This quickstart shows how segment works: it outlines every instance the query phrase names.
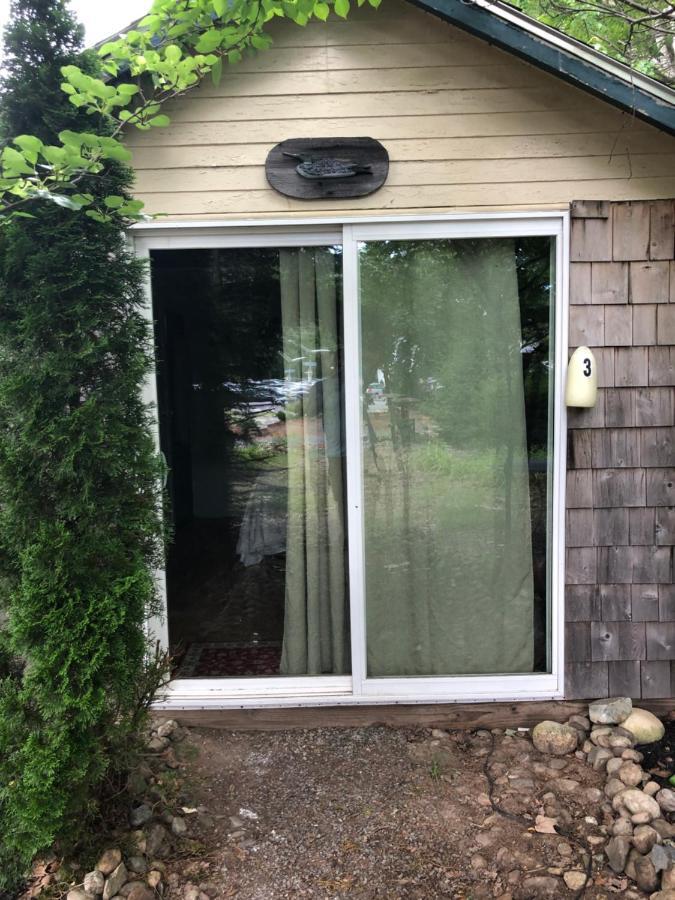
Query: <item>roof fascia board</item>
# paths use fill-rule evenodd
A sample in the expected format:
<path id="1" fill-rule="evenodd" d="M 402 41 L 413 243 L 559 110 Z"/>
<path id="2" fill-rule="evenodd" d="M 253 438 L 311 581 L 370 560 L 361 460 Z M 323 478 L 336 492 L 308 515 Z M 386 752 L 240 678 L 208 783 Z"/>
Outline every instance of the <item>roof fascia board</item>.
<path id="1" fill-rule="evenodd" d="M 538 27 L 536 22 L 528 17 L 488 0 L 408 0 L 414 5 L 567 81 L 675 136 L 675 92 L 643 76 L 599 53 L 544 26 Z"/>

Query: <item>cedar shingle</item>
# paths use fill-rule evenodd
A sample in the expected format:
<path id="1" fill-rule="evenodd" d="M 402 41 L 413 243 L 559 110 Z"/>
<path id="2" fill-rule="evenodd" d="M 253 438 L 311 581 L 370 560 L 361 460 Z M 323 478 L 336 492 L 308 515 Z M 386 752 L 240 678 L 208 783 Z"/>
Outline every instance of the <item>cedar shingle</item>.
<path id="1" fill-rule="evenodd" d="M 618 584 L 614 585 L 600 585 L 599 592 L 601 603 L 601 621 L 631 621 L 632 615 L 631 585 L 627 584 Z"/>
<path id="2" fill-rule="evenodd" d="M 565 637 L 566 655 L 567 659 L 574 662 L 587 661 L 591 659 L 591 646 L 590 623 L 584 622 L 568 622 L 565 626 Z"/>
<path id="3" fill-rule="evenodd" d="M 597 553 L 595 548 L 568 548 L 566 551 L 566 584 L 596 584 L 597 568 L 596 559 Z"/>
<path id="4" fill-rule="evenodd" d="M 612 258 L 619 261 L 630 260 L 648 260 L 649 244 L 650 211 L 648 204 L 644 202 L 628 203 L 614 203 L 613 208 L 613 251 Z M 604 259 L 604 256 L 590 256 L 591 259 Z"/>
<path id="5" fill-rule="evenodd" d="M 669 295 L 669 263 L 665 261 L 656 261 L 652 262 L 630 262 L 629 290 L 630 304 L 657 304 L 668 303 Z"/>
<path id="6" fill-rule="evenodd" d="M 645 428 L 640 430 L 640 461 L 642 466 L 649 467 L 667 467 L 675 464 L 675 428 Z"/>
<path id="7" fill-rule="evenodd" d="M 667 306 L 659 307 L 657 313 L 657 343 L 660 345 L 671 345 L 675 344 L 675 303 Z"/>
<path id="8" fill-rule="evenodd" d="M 593 506 L 593 497 L 592 474 L 591 470 L 575 470 L 567 472 L 566 508 L 588 508 Z"/>
<path id="9" fill-rule="evenodd" d="M 592 532 L 596 546 L 602 546 L 625 545 L 629 544 L 629 512 L 636 511 L 621 508 L 609 509 L 597 509 L 593 511 L 593 523 Z"/>
<path id="10" fill-rule="evenodd" d="M 646 347 L 632 347 L 628 348 L 615 348 L 615 382 L 617 387 L 642 386 L 648 386 L 648 351 Z M 667 307 L 672 308 L 675 312 L 675 307 Z"/>
<path id="11" fill-rule="evenodd" d="M 615 347 L 624 346 L 629 347 L 632 343 L 632 308 L 629 306 L 604 306 L 604 342 L 609 346 Z M 617 376 L 617 367 L 615 362 L 615 380 Z"/>
<path id="12" fill-rule="evenodd" d="M 576 429 L 571 432 L 571 440 L 570 453 L 568 461 L 568 467 L 573 469 L 586 468 L 592 468 L 592 437 L 593 431 L 589 429 Z"/>
<path id="13" fill-rule="evenodd" d="M 649 254 L 651 259 L 673 259 L 675 255 L 675 204 L 671 199 L 662 201 L 651 201 L 650 206 L 650 233 Z"/>
<path id="14" fill-rule="evenodd" d="M 570 303 L 576 305 L 583 305 L 591 303 L 591 263 L 585 262 L 578 262 L 570 264 L 570 276 L 569 289 Z"/>
<path id="15" fill-rule="evenodd" d="M 648 352 L 649 356 L 649 382 L 650 386 L 671 386 L 675 385 L 675 347 L 650 347 Z"/>
<path id="16" fill-rule="evenodd" d="M 593 470 L 593 504 L 595 508 L 606 507 L 633 507 L 645 505 L 645 473 L 643 469 L 616 469 Z"/>
<path id="17" fill-rule="evenodd" d="M 647 699 L 664 698 L 670 696 L 670 662 L 666 660 L 652 660 L 640 662 L 641 672 L 641 686 L 642 698 Z"/>
<path id="18" fill-rule="evenodd" d="M 675 621 L 675 585 L 671 584 L 662 584 L 658 586 L 658 620 L 662 622 L 668 622 Z"/>
<path id="19" fill-rule="evenodd" d="M 656 387 L 649 388 L 637 388 L 635 396 L 635 422 L 639 427 L 660 426 L 671 426 L 675 424 L 674 415 L 674 397 L 672 388 Z"/>
<path id="20" fill-rule="evenodd" d="M 611 219 L 583 219 L 577 218 L 571 220 L 571 234 L 570 257 L 571 262 L 588 261 L 609 261 L 612 257 L 612 236 Z"/>
<path id="21" fill-rule="evenodd" d="M 591 699 L 608 696 L 608 664 L 604 662 L 584 662 L 582 663 L 570 663 L 565 670 L 565 697 L 571 699 Z"/>
<path id="22" fill-rule="evenodd" d="M 655 526 L 656 544 L 659 546 L 671 546 L 675 545 L 675 508 L 671 507 L 661 507 L 655 510 Z"/>
<path id="23" fill-rule="evenodd" d="M 647 658 L 651 660 L 671 660 L 675 659 L 675 621 L 673 622 L 668 622 L 646 623 L 646 636 Z"/>
<path id="24" fill-rule="evenodd" d="M 646 643 L 645 638 L 645 624 L 628 622 L 592 622 L 591 627 L 591 644 L 592 660 L 597 661 L 624 660 L 640 660 L 645 658 Z"/>
<path id="25" fill-rule="evenodd" d="M 568 509 L 566 513 L 566 543 L 567 547 L 590 547 L 594 545 L 594 530 L 593 526 L 594 518 L 593 510 L 589 509 Z"/>
<path id="26" fill-rule="evenodd" d="M 615 468 L 636 467 L 640 465 L 640 449 L 639 432 L 635 429 L 607 429 L 591 431 L 592 464 L 594 468 Z"/>
<path id="27" fill-rule="evenodd" d="M 613 262 L 593 262 L 591 266 L 591 303 L 596 304 L 628 304 L 629 263 Z"/>
<path id="28" fill-rule="evenodd" d="M 643 346 L 656 344 L 656 311 L 658 307 L 652 304 L 650 305 L 637 305 L 632 307 L 633 317 L 633 342 L 634 346 Z"/>
<path id="29" fill-rule="evenodd" d="M 636 423 L 636 406 L 637 394 L 636 389 L 626 388 L 622 389 L 607 389 L 604 396 L 605 403 L 604 414 L 606 427 L 634 427 Z"/>
<path id="30" fill-rule="evenodd" d="M 660 617 L 659 614 L 659 605 L 658 586 L 647 584 L 632 584 L 631 589 L 632 611 L 632 620 L 636 622 L 643 621 L 658 621 Z"/>
<path id="31" fill-rule="evenodd" d="M 565 589 L 565 616 L 567 622 L 601 620 L 601 598 L 597 585 L 584 585 L 567 585 Z M 657 602 L 657 615 L 658 613 L 658 600 Z"/>
<path id="32" fill-rule="evenodd" d="M 657 468 L 647 470 L 646 477 L 646 492 L 647 504 L 650 506 L 659 506 L 671 507 L 675 505 L 675 469 L 671 468 Z"/>
<path id="33" fill-rule="evenodd" d="M 609 684 L 609 696 L 626 696 L 637 699 L 641 696 L 640 669 L 640 662 L 636 660 L 622 660 L 608 662 Z"/>
<path id="34" fill-rule="evenodd" d="M 629 510 L 629 544 L 636 546 L 652 546 L 655 542 L 655 510 L 652 508 L 633 508 Z"/>
<path id="35" fill-rule="evenodd" d="M 604 322 L 604 317 L 605 308 L 601 306 L 570 306 L 570 317 L 569 340 L 571 345 L 575 347 L 583 345 L 594 346 L 601 346 L 605 343 Z"/>

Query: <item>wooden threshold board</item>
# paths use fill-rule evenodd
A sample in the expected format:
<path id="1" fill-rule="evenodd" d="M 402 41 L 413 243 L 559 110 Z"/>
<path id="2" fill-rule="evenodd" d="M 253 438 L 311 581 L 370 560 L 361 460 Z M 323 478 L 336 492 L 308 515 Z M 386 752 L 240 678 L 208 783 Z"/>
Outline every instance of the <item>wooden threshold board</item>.
<path id="1" fill-rule="evenodd" d="M 545 719 L 564 721 L 574 714 L 586 714 L 589 701 L 537 701 L 533 702 L 493 702 L 458 704 L 345 706 L 325 707 L 185 710 L 169 715 L 164 712 L 156 718 L 161 721 L 172 717 L 184 726 L 244 731 L 306 729 L 332 727 L 360 727 L 378 725 L 393 727 L 435 727 L 453 729 L 503 728 L 531 727 Z M 667 717 L 675 707 L 675 698 L 659 700 L 636 700 L 633 705 L 650 710 L 660 717 Z"/>

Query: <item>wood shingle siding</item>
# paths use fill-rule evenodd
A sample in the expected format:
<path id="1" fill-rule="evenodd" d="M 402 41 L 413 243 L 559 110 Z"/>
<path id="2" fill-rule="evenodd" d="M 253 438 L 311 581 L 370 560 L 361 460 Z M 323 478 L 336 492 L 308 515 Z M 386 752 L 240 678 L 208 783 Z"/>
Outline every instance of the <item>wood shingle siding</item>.
<path id="1" fill-rule="evenodd" d="M 675 679 L 675 587 L 673 583 L 673 547 L 675 543 L 675 374 L 673 350 L 675 334 L 675 202 L 667 201 L 622 203 L 575 203 L 572 207 L 572 259 L 570 278 L 570 347 L 587 342 L 597 355 L 600 379 L 599 402 L 594 409 L 568 411 L 569 438 L 567 502 L 566 697 L 583 699 L 608 693 L 650 699 L 674 696 Z"/>
<path id="2" fill-rule="evenodd" d="M 137 192 L 150 209 L 177 221 L 210 218 L 257 218 L 302 215 L 524 208 L 566 205 L 577 196 L 599 196 L 604 201 L 675 196 L 675 139 L 400 0 L 391 0 L 379 13 L 364 7 L 346 21 L 313 22 L 303 29 L 282 20 L 272 25 L 273 48 L 226 70 L 218 88 L 209 82 L 170 105 L 171 126 L 128 136 L 137 174 Z M 384 187 L 370 197 L 338 201 L 299 201 L 278 195 L 265 183 L 265 156 L 276 143 L 292 137 L 351 137 L 368 135 L 384 143 L 391 159 L 390 175 Z M 618 244 L 614 258 L 607 240 L 611 223 L 601 215 L 603 202 L 589 210 L 597 217 L 577 220 L 587 233 L 574 251 L 589 254 L 588 260 L 619 263 L 594 274 L 595 304 L 617 303 L 628 278 L 638 294 L 650 294 L 653 281 L 659 281 L 661 296 L 668 266 L 644 271 L 643 260 L 667 260 L 666 249 L 670 214 L 665 206 L 654 207 L 625 229 L 625 246 Z M 628 271 L 634 259 L 642 268 Z"/>

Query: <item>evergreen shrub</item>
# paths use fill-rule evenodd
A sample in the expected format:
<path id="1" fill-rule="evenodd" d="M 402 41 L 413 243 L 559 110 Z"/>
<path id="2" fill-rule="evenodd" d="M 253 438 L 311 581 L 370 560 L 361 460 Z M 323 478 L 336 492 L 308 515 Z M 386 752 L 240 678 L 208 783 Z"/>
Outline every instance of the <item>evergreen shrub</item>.
<path id="1" fill-rule="evenodd" d="M 156 669 L 148 665 L 144 622 L 156 603 L 152 571 L 161 555 L 159 468 L 141 388 L 150 366 L 151 335 L 142 311 L 145 270 L 127 249 L 118 224 L 101 223 L 47 202 L 30 208 L 35 217 L 15 219 L 0 232 L 0 552 L 5 590 L 0 673 L 0 887 L 9 891 L 25 873 L 34 855 L 60 841 L 64 846 L 85 831 L 147 704 Z M 73 63 L 96 72 L 96 56 L 81 53 L 82 33 L 61 0 L 13 0 L 11 21 L 5 36 L 5 66 L 0 113 L 3 142 L 24 132 L 52 142 L 61 129 L 106 133 L 106 124 L 73 108 L 60 88 L 60 66 Z M 131 171 L 117 162 L 100 175 L 83 180 L 82 189 L 96 195 L 129 194 Z"/>

